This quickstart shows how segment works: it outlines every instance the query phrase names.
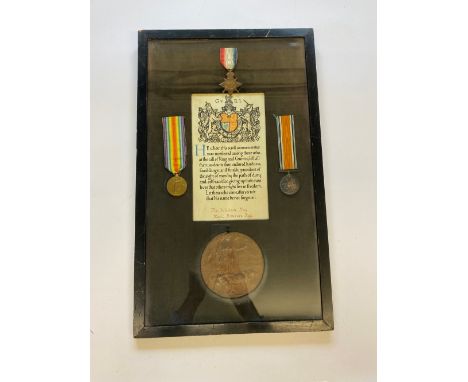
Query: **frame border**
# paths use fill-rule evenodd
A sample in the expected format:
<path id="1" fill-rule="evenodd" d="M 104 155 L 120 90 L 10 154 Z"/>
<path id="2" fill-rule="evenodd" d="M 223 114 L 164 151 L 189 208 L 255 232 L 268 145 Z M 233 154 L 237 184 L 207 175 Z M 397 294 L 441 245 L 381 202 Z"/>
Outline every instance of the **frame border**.
<path id="1" fill-rule="evenodd" d="M 137 148 L 136 171 L 135 228 L 134 287 L 134 306 L 133 337 L 138 338 L 250 333 L 299 332 L 334 330 L 327 224 L 320 124 L 313 28 L 299 28 L 297 29 L 273 29 L 197 30 L 139 30 L 138 35 L 138 84 L 137 107 Z M 304 38 L 311 142 L 311 155 L 312 163 L 319 263 L 322 312 L 322 319 L 293 321 L 246 322 L 238 323 L 145 326 L 146 266 L 146 203 L 147 169 L 147 77 L 148 42 L 152 39 L 221 39 L 254 38 L 280 38 L 282 37 L 297 37 Z"/>

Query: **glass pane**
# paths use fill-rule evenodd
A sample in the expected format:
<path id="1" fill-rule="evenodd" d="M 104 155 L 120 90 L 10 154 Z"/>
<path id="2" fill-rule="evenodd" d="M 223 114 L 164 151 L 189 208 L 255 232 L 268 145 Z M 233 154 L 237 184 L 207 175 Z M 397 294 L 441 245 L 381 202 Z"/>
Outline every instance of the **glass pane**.
<path id="1" fill-rule="evenodd" d="M 272 38 L 268 39 L 250 39 L 150 40 L 148 50 L 148 122 L 146 284 L 145 326 L 180 324 L 317 319 L 322 317 L 312 174 L 311 149 L 304 42 L 303 38 Z M 242 85 L 240 89 L 242 93 L 265 93 L 266 129 L 268 172 L 269 220 L 216 222 L 196 222 L 192 221 L 191 118 L 191 94 L 196 93 L 219 93 L 223 90 L 218 84 L 223 81 L 226 72 L 219 62 L 220 47 L 237 47 L 239 56 L 235 72 Z M 262 252 L 265 263 L 265 271 L 259 286 L 249 295 L 234 300 L 219 297 L 206 287 L 200 272 L 201 255 L 210 240 L 216 235 L 227 230 L 242 233 L 255 240 Z M 164 167 L 161 117 L 179 114 L 185 116 L 188 163 L 182 174 L 189 184 L 187 193 L 181 198 L 170 197 L 165 188 L 165 183 L 171 175 Z M 299 171 L 296 175 L 301 183 L 301 190 L 294 196 L 287 196 L 280 191 L 279 183 L 284 174 L 279 172 L 277 134 L 273 115 L 293 114 L 295 118 L 296 146 Z"/>

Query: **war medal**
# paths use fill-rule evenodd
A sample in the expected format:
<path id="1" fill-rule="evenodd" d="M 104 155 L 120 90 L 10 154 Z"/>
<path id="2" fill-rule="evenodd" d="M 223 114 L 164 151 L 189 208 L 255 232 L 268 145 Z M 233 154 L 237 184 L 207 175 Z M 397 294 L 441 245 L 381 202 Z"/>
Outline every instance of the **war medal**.
<path id="1" fill-rule="evenodd" d="M 226 73 L 226 77 L 223 82 L 218 85 L 224 88 L 223 93 L 227 92 L 230 96 L 235 92 L 239 92 L 238 88 L 243 84 L 238 82 L 234 72 L 233 71 L 237 63 L 237 59 L 238 55 L 237 52 L 237 48 L 220 48 L 220 63 L 229 71 Z"/>
<path id="2" fill-rule="evenodd" d="M 287 195 L 293 195 L 297 193 L 301 187 L 298 179 L 289 172 L 297 169 L 296 149 L 295 142 L 294 117 L 293 115 L 284 115 L 278 116 L 274 115 L 276 123 L 278 136 L 278 144 L 279 156 L 280 172 L 288 172 L 280 181 L 280 188 L 283 193 Z"/>
<path id="3" fill-rule="evenodd" d="M 185 179 L 180 176 L 180 172 L 186 167 L 186 148 L 185 135 L 184 116 L 170 116 L 162 118 L 163 130 L 165 168 L 174 175 L 167 182 L 166 187 L 169 194 L 175 197 L 183 196 L 187 189 L 187 183 Z"/>

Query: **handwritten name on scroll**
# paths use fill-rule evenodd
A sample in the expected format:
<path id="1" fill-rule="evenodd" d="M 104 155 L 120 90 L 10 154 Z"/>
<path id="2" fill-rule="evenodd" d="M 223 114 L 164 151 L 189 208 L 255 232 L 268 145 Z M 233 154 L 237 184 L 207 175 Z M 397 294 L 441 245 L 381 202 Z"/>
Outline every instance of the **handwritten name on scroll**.
<path id="1" fill-rule="evenodd" d="M 261 92 L 231 95 L 213 94 L 192 94 L 192 152 L 193 174 L 193 221 L 254 220 L 265 220 L 269 218 L 268 207 L 267 172 L 264 97 Z"/>

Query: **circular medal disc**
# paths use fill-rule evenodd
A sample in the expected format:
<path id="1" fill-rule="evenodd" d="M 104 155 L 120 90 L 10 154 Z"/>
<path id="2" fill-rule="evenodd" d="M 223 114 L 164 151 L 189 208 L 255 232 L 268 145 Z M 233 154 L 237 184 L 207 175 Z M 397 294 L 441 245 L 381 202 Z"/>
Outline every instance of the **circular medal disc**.
<path id="1" fill-rule="evenodd" d="M 283 193 L 287 195 L 292 195 L 296 194 L 299 190 L 300 188 L 300 184 L 298 179 L 292 175 L 291 174 L 287 174 L 281 179 L 280 184 L 280 188 Z"/>
<path id="2" fill-rule="evenodd" d="M 257 288 L 261 281 L 264 273 L 265 264 L 263 255 L 260 248 L 254 240 L 247 235 L 237 232 L 223 233 L 216 236 L 209 242 L 204 251 L 201 258 L 201 272 L 202 278 L 206 286 L 213 292 L 220 297 L 233 299 L 242 297 L 250 293 Z"/>
<path id="3" fill-rule="evenodd" d="M 187 183 L 185 179 L 178 175 L 176 175 L 172 177 L 167 181 L 166 187 L 169 194 L 176 197 L 182 196 L 187 190 Z"/>

